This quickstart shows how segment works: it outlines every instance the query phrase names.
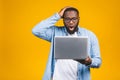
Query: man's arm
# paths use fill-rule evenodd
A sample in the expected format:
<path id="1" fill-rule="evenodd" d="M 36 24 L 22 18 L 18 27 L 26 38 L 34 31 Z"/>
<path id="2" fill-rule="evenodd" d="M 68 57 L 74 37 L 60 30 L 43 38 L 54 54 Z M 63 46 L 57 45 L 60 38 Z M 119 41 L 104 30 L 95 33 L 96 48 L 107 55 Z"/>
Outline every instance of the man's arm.
<path id="1" fill-rule="evenodd" d="M 92 38 L 91 39 L 91 50 L 90 48 L 91 57 L 92 63 L 91 61 L 90 67 L 96 68 L 100 67 L 102 61 L 101 60 L 100 52 L 99 45 L 97 37 L 93 34 Z"/>
<path id="2" fill-rule="evenodd" d="M 95 35 L 92 33 L 91 37 L 91 41 L 90 54 L 91 57 L 88 56 L 85 60 L 81 60 L 77 59 L 78 60 L 74 59 L 79 62 L 80 62 L 80 63 L 85 65 L 89 67 L 96 68 L 100 67 L 101 63 L 101 60 L 99 46 L 98 41 Z"/>
<path id="3" fill-rule="evenodd" d="M 51 42 L 51 40 L 54 30 L 55 26 L 54 26 L 57 21 L 63 17 L 63 14 L 66 9 L 70 7 L 68 6 L 66 7 L 65 7 L 58 12 L 60 13 L 57 13 L 49 18 L 45 20 L 44 20 L 36 25 L 32 30 L 32 33 L 38 37 L 39 37 L 46 40 Z"/>
<path id="4" fill-rule="evenodd" d="M 49 18 L 45 20 L 44 20 L 39 23 L 32 29 L 32 33 L 36 36 L 40 38 L 44 39 L 48 41 L 52 41 L 51 40 L 53 34 L 54 28 L 55 23 L 60 19 L 60 17 L 58 13 L 55 14 Z"/>

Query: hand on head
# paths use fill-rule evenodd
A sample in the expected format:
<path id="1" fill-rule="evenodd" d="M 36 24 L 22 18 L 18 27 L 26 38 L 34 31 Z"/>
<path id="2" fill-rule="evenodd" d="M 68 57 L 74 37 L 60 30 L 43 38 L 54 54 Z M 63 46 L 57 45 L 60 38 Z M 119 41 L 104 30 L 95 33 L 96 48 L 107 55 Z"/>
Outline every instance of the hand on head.
<path id="1" fill-rule="evenodd" d="M 58 15 L 59 14 L 62 19 L 63 17 L 64 12 L 67 8 L 71 8 L 71 6 L 67 6 L 63 8 L 59 11 Z"/>

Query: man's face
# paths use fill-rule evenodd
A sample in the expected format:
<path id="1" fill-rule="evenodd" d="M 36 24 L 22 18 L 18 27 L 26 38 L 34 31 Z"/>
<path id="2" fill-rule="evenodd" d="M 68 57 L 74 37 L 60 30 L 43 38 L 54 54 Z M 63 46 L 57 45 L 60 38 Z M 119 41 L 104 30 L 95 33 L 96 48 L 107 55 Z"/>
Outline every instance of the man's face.
<path id="1" fill-rule="evenodd" d="M 69 11 L 65 12 L 65 14 L 63 20 L 65 26 L 67 30 L 70 34 L 72 34 L 77 30 L 79 22 L 79 16 L 76 11 Z"/>

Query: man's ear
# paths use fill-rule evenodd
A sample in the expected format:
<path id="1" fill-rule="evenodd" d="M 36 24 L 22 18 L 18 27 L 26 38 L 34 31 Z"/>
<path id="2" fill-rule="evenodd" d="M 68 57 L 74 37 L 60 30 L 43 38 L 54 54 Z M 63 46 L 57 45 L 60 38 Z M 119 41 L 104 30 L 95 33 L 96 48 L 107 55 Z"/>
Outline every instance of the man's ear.
<path id="1" fill-rule="evenodd" d="M 63 20 L 64 16 L 64 13 L 63 16 L 61 17 Z"/>

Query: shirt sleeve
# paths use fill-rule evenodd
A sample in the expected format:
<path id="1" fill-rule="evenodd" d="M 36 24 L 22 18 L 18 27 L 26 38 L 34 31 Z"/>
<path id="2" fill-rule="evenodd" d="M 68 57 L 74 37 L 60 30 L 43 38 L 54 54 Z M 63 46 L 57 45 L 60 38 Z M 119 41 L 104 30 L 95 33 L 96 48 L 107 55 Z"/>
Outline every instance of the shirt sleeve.
<path id="1" fill-rule="evenodd" d="M 97 37 L 93 34 L 91 37 L 91 46 L 90 51 L 92 62 L 89 66 L 93 68 L 99 68 L 101 64 L 101 59 L 100 52 L 99 45 Z"/>
<path id="2" fill-rule="evenodd" d="M 51 42 L 51 39 L 53 35 L 54 29 L 55 26 L 54 26 L 56 22 L 60 19 L 60 17 L 58 13 L 54 14 L 54 15 L 50 17 L 45 20 L 44 20 L 39 23 L 32 29 L 32 33 L 36 36 L 43 39 Z"/>

